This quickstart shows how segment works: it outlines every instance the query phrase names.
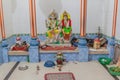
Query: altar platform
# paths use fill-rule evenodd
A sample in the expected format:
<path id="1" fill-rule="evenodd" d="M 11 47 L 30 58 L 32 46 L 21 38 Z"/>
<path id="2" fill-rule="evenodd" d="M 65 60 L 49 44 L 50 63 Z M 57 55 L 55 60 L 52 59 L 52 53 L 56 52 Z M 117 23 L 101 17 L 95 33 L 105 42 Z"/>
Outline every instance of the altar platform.
<path id="1" fill-rule="evenodd" d="M 108 49 L 104 48 L 98 49 L 89 48 L 88 51 L 89 52 L 88 55 L 89 55 L 88 58 L 89 61 L 93 60 L 97 60 L 101 57 L 106 57 L 110 54 L 109 53 Z M 12 61 L 28 61 L 29 56 L 29 52 L 23 51 L 8 51 L 8 55 L 10 63 Z M 41 50 L 40 48 L 39 53 L 39 57 L 40 61 L 45 61 L 50 60 L 55 61 L 55 57 L 58 51 L 61 51 L 59 50 L 49 50 L 51 51 L 47 50 L 49 51 L 45 50 Z M 62 52 L 64 56 L 67 61 L 79 61 L 79 56 L 82 58 L 84 58 L 84 56 L 79 55 L 79 49 L 77 48 L 74 50 L 62 50 Z M 83 52 L 82 52 L 83 54 L 85 53 Z"/>
<path id="2" fill-rule="evenodd" d="M 2 52 L 3 50 L 3 60 L 1 61 L 2 63 L 9 62 L 15 62 L 19 61 L 26 62 L 28 61 L 33 62 L 45 61 L 50 60 L 55 61 L 56 59 L 55 60 L 56 53 L 61 50 L 64 55 L 66 60 L 69 61 L 76 61 L 85 62 L 94 60 L 98 60 L 101 57 L 106 57 L 113 58 L 114 51 L 114 47 L 109 43 L 107 47 L 105 48 L 96 49 L 86 46 L 77 47 L 75 48 L 76 49 L 72 48 L 73 50 L 69 50 L 69 46 L 71 48 L 71 45 L 69 41 L 69 43 L 53 44 L 47 44 L 45 45 L 52 46 L 52 48 L 56 47 L 57 45 L 57 49 L 59 47 L 65 48 L 64 47 L 67 49 L 59 50 L 60 49 L 52 50 L 54 49 L 48 50 L 44 50 L 39 47 L 40 46 L 44 44 L 43 42 L 46 40 L 46 36 L 44 35 L 39 35 L 39 39 L 41 40 L 40 45 L 36 46 L 30 46 L 28 50 L 29 51 L 12 51 L 11 48 L 15 43 L 15 41 L 14 41 L 16 37 L 17 36 L 13 36 L 10 41 L 11 41 L 13 42 L 8 44 L 10 45 L 7 47 L 3 47 Z M 29 35 L 23 36 L 25 35 L 21 36 L 21 38 L 29 44 L 30 44 L 30 37 Z M 78 35 L 74 35 L 73 37 L 76 36 Z M 35 59 L 36 57 L 36 61 Z M 110 40 L 109 41 L 110 43 Z"/>
<path id="3" fill-rule="evenodd" d="M 57 66 L 49 68 L 45 67 L 44 66 L 44 62 L 36 63 L 31 63 L 23 62 L 17 63 L 19 64 L 15 67 L 16 62 L 13 62 L 5 63 L 0 66 L 0 70 L 1 74 L 0 76 L 0 80 L 45 80 L 45 74 L 50 73 L 61 73 L 68 72 L 73 73 L 73 74 L 75 78 L 75 80 L 115 80 L 114 77 L 111 76 L 107 71 L 100 63 L 96 61 L 86 62 L 81 62 L 71 61 L 69 62 L 64 64 L 61 70 L 62 71 L 59 71 Z M 23 71 L 19 70 L 20 65 L 21 66 L 28 66 L 28 69 L 27 69 Z M 37 72 L 35 71 L 37 71 L 36 67 L 39 66 L 40 70 Z M 13 67 L 15 68 L 13 70 L 11 74 L 10 72 Z M 119 78 L 120 80 L 120 77 L 118 77 Z M 6 77 L 7 75 L 7 79 Z"/>

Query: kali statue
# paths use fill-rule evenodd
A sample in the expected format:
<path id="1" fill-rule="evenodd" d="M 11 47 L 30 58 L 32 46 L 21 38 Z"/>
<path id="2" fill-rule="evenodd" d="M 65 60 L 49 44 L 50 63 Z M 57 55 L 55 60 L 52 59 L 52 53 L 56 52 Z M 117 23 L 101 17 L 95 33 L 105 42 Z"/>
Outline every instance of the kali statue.
<path id="1" fill-rule="evenodd" d="M 47 38 L 47 42 L 50 43 L 52 43 L 57 42 L 62 40 L 62 31 L 61 33 L 62 30 L 60 26 L 60 21 L 58 19 L 58 15 L 55 11 L 54 9 L 50 14 L 48 18 L 48 20 L 46 20 L 46 25 L 48 29 L 46 33 Z"/>
<path id="2" fill-rule="evenodd" d="M 62 21 L 61 19 L 62 30 L 64 39 L 65 40 L 69 41 L 70 40 L 71 32 L 72 32 L 71 21 L 69 13 L 68 14 L 65 10 L 61 16 Z"/>

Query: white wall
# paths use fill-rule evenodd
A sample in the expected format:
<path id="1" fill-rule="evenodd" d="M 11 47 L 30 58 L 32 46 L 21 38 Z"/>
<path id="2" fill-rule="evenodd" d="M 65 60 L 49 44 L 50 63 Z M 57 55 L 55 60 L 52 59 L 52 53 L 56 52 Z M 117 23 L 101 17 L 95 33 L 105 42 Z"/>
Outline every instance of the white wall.
<path id="1" fill-rule="evenodd" d="M 68 11 L 71 16 L 72 22 L 72 28 L 74 33 L 80 33 L 80 26 L 79 28 L 80 22 L 80 2 L 79 1 L 81 0 L 72 1 L 74 0 L 37 0 L 37 23 L 38 33 L 45 33 L 46 32 L 46 28 L 45 21 L 48 17 L 49 14 L 54 8 L 58 14 L 59 13 L 60 16 L 62 12 L 63 13 L 64 10 Z"/>
<path id="2" fill-rule="evenodd" d="M 12 13 L 13 27 L 14 34 L 26 33 L 30 33 L 30 26 L 29 13 L 29 6 L 27 5 L 29 5 L 28 1 L 30 0 L 21 0 L 23 1 L 19 0 L 11 0 L 12 4 Z"/>
<path id="3" fill-rule="evenodd" d="M 45 21 L 47 18 L 50 12 L 54 9 L 59 13 L 59 15 L 65 10 L 69 12 L 71 16 L 72 21 L 73 33 L 80 33 L 80 0 L 72 1 L 74 0 L 49 0 L 51 1 L 45 0 L 36 0 L 37 6 L 36 5 L 37 9 L 37 23 L 38 33 L 45 33 L 46 31 Z M 30 31 L 29 14 L 29 9 L 28 0 L 20 1 L 22 0 L 11 0 L 12 4 L 12 16 L 13 30 L 14 34 L 21 33 L 29 33 Z M 103 0 L 102 1 L 100 0 L 88 0 L 88 12 L 87 19 L 88 17 L 87 22 L 87 33 L 93 33 L 97 32 L 97 27 L 100 26 L 102 27 L 103 25 L 102 21 L 103 19 L 103 7 L 101 5 L 103 4 Z"/>
<path id="4" fill-rule="evenodd" d="M 49 0 L 51 1 L 45 0 L 37 0 L 37 21 L 38 33 L 45 33 L 46 29 L 45 24 L 45 19 L 47 19 L 47 17 L 51 11 L 53 9 L 54 9 L 60 14 L 65 10 L 66 10 L 70 13 L 72 21 L 72 25 L 73 33 L 80 33 L 80 0 L 73 1 L 73 0 Z M 95 33 L 99 30 L 97 30 L 99 25 L 103 30 L 104 25 L 103 27 L 104 11 L 104 6 L 102 6 L 104 2 L 104 0 L 88 0 L 88 4 L 87 8 L 88 6 L 87 15 L 87 25 L 86 30 L 87 28 L 86 32 L 89 33 Z"/>
<path id="5" fill-rule="evenodd" d="M 2 0 L 3 2 L 3 8 L 4 18 L 4 22 L 5 26 L 4 24 L 5 27 L 6 37 L 8 37 L 12 35 L 13 33 L 13 29 L 12 25 L 13 27 L 12 22 L 12 18 L 11 14 L 12 16 L 11 5 L 11 1 L 9 0 Z"/>
<path id="6" fill-rule="evenodd" d="M 104 12 L 104 5 L 103 7 L 104 0 L 88 0 L 87 11 L 87 25 L 86 32 L 89 33 L 97 33 L 98 31 L 98 27 L 100 26 L 102 30 L 102 31 L 104 34 L 103 27 L 104 22 L 103 24 Z"/>
<path id="7" fill-rule="evenodd" d="M 114 0 L 105 0 L 104 5 L 104 21 L 103 19 L 104 25 L 104 31 L 105 33 L 104 34 L 108 36 L 112 36 L 112 26 L 113 16 L 114 4 Z"/>
<path id="8" fill-rule="evenodd" d="M 55 9 L 59 14 L 59 15 L 65 10 L 69 12 L 71 16 L 72 22 L 73 33 L 80 33 L 80 0 L 74 0 L 76 1 L 70 0 L 36 0 L 37 16 L 37 23 L 38 33 L 45 33 L 46 31 L 45 20 L 46 20 L 48 16 L 51 11 L 51 10 Z M 30 0 L 3 0 L 4 14 L 5 20 L 5 24 L 7 36 L 10 36 L 11 34 L 26 33 L 30 33 L 30 28 L 29 11 L 29 5 L 28 1 Z M 96 33 L 97 31 L 98 26 L 100 26 L 102 28 L 102 32 L 107 35 L 110 36 L 111 36 L 112 32 L 112 26 L 113 8 L 114 0 L 88 0 L 87 22 L 87 28 L 86 32 L 89 33 Z M 119 38 L 120 30 L 119 32 L 120 25 L 119 21 L 120 17 L 120 12 L 118 15 L 117 30 L 117 32 L 116 37 Z"/>

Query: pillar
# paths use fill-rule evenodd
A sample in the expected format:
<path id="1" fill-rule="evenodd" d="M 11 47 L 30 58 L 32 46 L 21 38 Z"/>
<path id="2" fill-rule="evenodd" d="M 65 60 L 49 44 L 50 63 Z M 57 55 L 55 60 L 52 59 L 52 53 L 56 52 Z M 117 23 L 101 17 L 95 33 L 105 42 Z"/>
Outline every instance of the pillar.
<path id="1" fill-rule="evenodd" d="M 113 17 L 112 30 L 112 37 L 115 37 L 116 33 L 116 27 L 117 19 L 118 7 L 118 0 L 114 0 L 114 6 Z"/>
<path id="2" fill-rule="evenodd" d="M 80 8 L 81 6 L 80 10 L 81 8 L 80 13 L 80 35 L 81 37 L 85 37 L 86 33 L 86 25 L 87 13 L 87 0 L 81 0 L 81 4 Z"/>
<path id="3" fill-rule="evenodd" d="M 30 28 L 31 38 L 29 52 L 29 58 L 30 62 L 39 62 L 39 46 L 38 48 L 39 44 L 37 40 L 37 32 L 36 19 L 36 0 L 29 0 L 29 4 L 30 16 L 30 25 L 31 27 Z"/>
<path id="4" fill-rule="evenodd" d="M 8 62 L 9 61 L 8 58 L 8 45 L 6 39 L 5 29 L 4 22 L 4 18 L 3 11 L 2 0 L 0 0 L 0 27 L 2 39 L 2 50 L 3 62 Z"/>
<path id="5" fill-rule="evenodd" d="M 114 0 L 114 4 L 113 17 L 112 30 L 112 37 L 109 42 L 108 45 L 109 54 L 109 58 L 112 58 L 113 60 L 114 54 L 115 45 L 115 41 L 116 29 L 117 18 L 118 8 L 118 0 Z"/>
<path id="6" fill-rule="evenodd" d="M 2 0 L 0 0 L 0 27 L 2 39 L 5 39 L 6 37 L 5 32 L 4 21 L 3 8 L 2 4 Z"/>
<path id="7" fill-rule="evenodd" d="M 79 49 L 79 56 L 78 60 L 81 62 L 85 62 L 88 61 L 88 57 L 89 51 L 87 46 L 87 42 L 85 37 L 86 35 L 86 20 L 87 16 L 86 18 L 87 14 L 87 0 L 81 0 L 81 6 L 80 10 L 81 8 L 80 12 L 81 10 L 80 15 L 80 39 L 78 47 Z"/>

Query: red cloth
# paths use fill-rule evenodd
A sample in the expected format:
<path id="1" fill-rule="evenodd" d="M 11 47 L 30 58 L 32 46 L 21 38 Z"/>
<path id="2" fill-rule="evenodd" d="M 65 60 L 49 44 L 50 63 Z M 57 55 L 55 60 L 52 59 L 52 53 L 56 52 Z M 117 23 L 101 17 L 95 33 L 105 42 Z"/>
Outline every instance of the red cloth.
<path id="1" fill-rule="evenodd" d="M 43 50 L 52 50 L 50 51 L 55 50 L 75 50 L 77 48 L 73 46 L 59 46 L 51 47 L 53 46 L 48 46 L 44 48 L 40 48 Z"/>
<path id="2" fill-rule="evenodd" d="M 62 20 L 62 27 L 65 27 L 66 26 L 64 22 L 64 20 Z M 71 20 L 69 18 L 68 22 L 69 20 L 69 26 L 71 26 Z"/>
<path id="3" fill-rule="evenodd" d="M 15 46 L 12 48 L 12 51 L 19 51 L 19 50 L 23 51 L 27 51 L 27 46 L 23 46 L 19 47 Z"/>

